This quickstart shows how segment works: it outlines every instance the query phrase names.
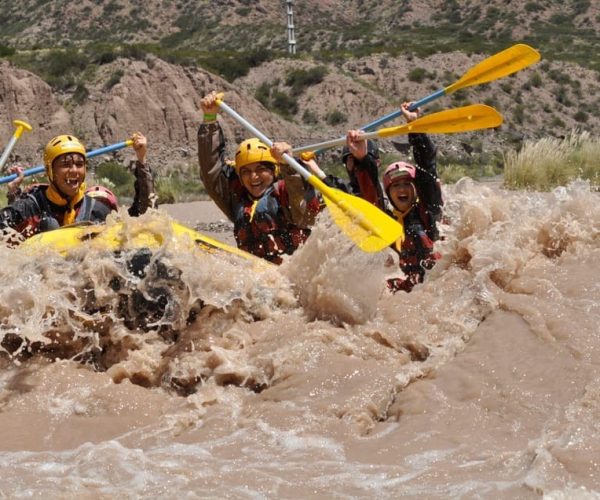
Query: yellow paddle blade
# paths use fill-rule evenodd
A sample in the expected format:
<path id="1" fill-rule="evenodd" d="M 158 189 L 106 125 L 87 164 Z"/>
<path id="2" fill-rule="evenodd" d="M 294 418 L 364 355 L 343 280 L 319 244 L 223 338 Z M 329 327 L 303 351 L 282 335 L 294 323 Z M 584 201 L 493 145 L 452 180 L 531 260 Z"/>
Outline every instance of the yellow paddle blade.
<path id="1" fill-rule="evenodd" d="M 365 252 L 377 252 L 382 250 L 398 240 L 404 240 L 404 233 L 403 226 L 368 201 L 328 186 L 315 176 L 313 174 L 306 180 L 324 195 L 326 204 L 329 209 L 333 220 L 343 233 Z"/>
<path id="2" fill-rule="evenodd" d="M 456 82 L 444 89 L 445 94 L 449 94 L 459 89 L 492 81 L 514 73 L 540 60 L 541 56 L 539 52 L 527 45 L 523 44 L 517 44 L 486 59 L 475 66 L 468 71 Z"/>
<path id="3" fill-rule="evenodd" d="M 380 129 L 372 133 L 365 134 L 365 137 L 370 137 L 370 134 L 375 134 L 380 137 L 387 137 L 401 134 L 416 133 L 456 133 L 497 127 L 502 124 L 503 120 L 502 116 L 492 107 L 481 104 L 476 104 L 467 106 L 446 110 L 428 115 L 401 126 Z"/>

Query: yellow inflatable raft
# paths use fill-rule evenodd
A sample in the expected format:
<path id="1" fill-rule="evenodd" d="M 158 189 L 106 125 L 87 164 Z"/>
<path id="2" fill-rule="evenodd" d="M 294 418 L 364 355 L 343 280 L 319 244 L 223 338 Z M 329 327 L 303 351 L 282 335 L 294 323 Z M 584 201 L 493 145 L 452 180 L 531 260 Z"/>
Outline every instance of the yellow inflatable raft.
<path id="1" fill-rule="evenodd" d="M 249 261 L 260 266 L 272 266 L 270 263 L 235 247 L 226 244 L 176 222 L 162 218 L 145 220 L 131 218 L 125 222 L 113 222 L 106 224 L 92 224 L 86 223 L 63 227 L 58 229 L 37 234 L 21 243 L 19 248 L 27 251 L 36 252 L 51 249 L 67 255 L 79 250 L 84 246 L 89 249 L 112 251 L 128 249 L 145 248 L 156 249 L 167 245 L 178 250 L 199 250 L 203 252 L 214 254 L 221 254 Z"/>

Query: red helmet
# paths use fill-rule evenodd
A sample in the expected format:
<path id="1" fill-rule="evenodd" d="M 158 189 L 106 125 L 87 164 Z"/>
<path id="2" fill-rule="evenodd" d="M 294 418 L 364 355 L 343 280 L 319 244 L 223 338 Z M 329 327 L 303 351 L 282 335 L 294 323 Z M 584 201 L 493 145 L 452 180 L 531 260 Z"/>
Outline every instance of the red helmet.
<path id="1" fill-rule="evenodd" d="M 118 204 L 116 196 L 108 189 L 102 186 L 97 185 L 89 187 L 86 191 L 86 195 L 93 198 L 97 199 L 101 201 L 107 205 L 113 210 L 118 210 Z"/>
<path id="2" fill-rule="evenodd" d="M 384 189 L 386 193 L 387 193 L 390 186 L 397 180 L 403 177 L 408 177 L 412 181 L 414 181 L 416 177 L 416 168 L 412 165 L 401 161 L 390 164 L 387 168 L 384 173 L 383 179 Z"/>

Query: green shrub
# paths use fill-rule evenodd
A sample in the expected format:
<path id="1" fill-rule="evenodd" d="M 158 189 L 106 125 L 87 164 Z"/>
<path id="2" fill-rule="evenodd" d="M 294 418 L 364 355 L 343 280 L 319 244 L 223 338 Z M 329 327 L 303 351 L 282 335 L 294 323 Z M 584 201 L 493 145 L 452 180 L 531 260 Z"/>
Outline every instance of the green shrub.
<path id="1" fill-rule="evenodd" d="M 496 98 L 493 95 L 492 97 L 488 97 L 482 102 L 485 104 L 492 107 L 496 107 L 498 106 L 498 102 Z"/>
<path id="2" fill-rule="evenodd" d="M 409 80 L 414 82 L 421 83 L 425 78 L 427 74 L 427 72 L 424 68 L 420 67 L 417 67 L 410 70 L 407 76 Z"/>
<path id="3" fill-rule="evenodd" d="M 155 181 L 155 189 L 158 196 L 158 204 L 171 203 L 176 203 L 200 200 L 207 198 L 206 190 L 203 185 L 195 175 L 189 171 L 185 173 L 179 170 L 174 170 L 169 175 L 158 177 Z"/>
<path id="4" fill-rule="evenodd" d="M 258 66 L 267 60 L 272 56 L 271 52 L 264 50 L 257 50 L 250 52 L 213 52 L 198 58 L 199 62 L 210 71 L 217 73 L 230 82 L 247 74 L 251 68 Z"/>
<path id="5" fill-rule="evenodd" d="M 139 60 L 144 60 L 147 55 L 147 51 L 141 45 L 137 44 L 129 45 L 131 44 L 126 44 L 121 47 L 121 55 L 126 58 L 134 59 Z"/>
<path id="6" fill-rule="evenodd" d="M 541 87 L 543 82 L 542 79 L 541 75 L 536 71 L 531 76 L 528 81 L 530 85 L 537 88 Z"/>
<path id="7" fill-rule="evenodd" d="M 115 1 L 113 0 L 104 6 L 103 15 L 103 17 L 112 17 L 116 15 L 118 15 L 118 13 L 123 7 Z"/>
<path id="8" fill-rule="evenodd" d="M 334 126 L 347 122 L 347 116 L 342 112 L 338 110 L 333 110 L 326 116 L 326 120 L 329 125 Z"/>
<path id="9" fill-rule="evenodd" d="M 301 69 L 289 71 L 286 77 L 285 85 L 292 87 L 292 96 L 298 96 L 308 87 L 322 82 L 327 72 L 327 68 L 323 66 L 319 66 L 307 70 Z"/>
<path id="10" fill-rule="evenodd" d="M 89 56 L 89 63 L 91 63 L 100 65 L 107 64 L 115 60 L 119 55 L 119 46 L 109 43 L 96 43 L 94 42 L 87 45 L 84 51 Z"/>
<path id="11" fill-rule="evenodd" d="M 263 82 L 255 91 L 255 97 L 264 107 L 269 107 L 270 96 L 271 92 L 271 86 L 267 82 Z"/>
<path id="12" fill-rule="evenodd" d="M 95 179 L 106 179 L 115 187 L 111 189 L 118 198 L 122 197 L 132 198 L 134 190 L 133 184 L 135 179 L 132 173 L 123 165 L 114 161 L 110 161 L 99 164 L 93 171 Z"/>
<path id="13" fill-rule="evenodd" d="M 551 79 L 560 84 L 566 84 L 571 82 L 571 78 L 568 74 L 564 73 L 557 69 L 552 69 L 548 74 Z"/>
<path id="14" fill-rule="evenodd" d="M 305 110 L 302 116 L 302 121 L 307 124 L 312 125 L 317 124 L 319 121 L 318 116 L 313 112 L 309 110 Z"/>
<path id="15" fill-rule="evenodd" d="M 86 68 L 89 63 L 88 57 L 82 52 L 76 49 L 68 49 L 66 50 L 51 50 L 45 57 L 45 71 L 51 75 L 56 77 L 75 72 L 82 71 Z"/>
<path id="16" fill-rule="evenodd" d="M 589 8 L 591 4 L 590 0 L 578 0 L 572 2 L 573 11 L 573 15 L 576 16 L 585 13 Z"/>
<path id="17" fill-rule="evenodd" d="M 104 86 L 105 90 L 109 90 L 113 87 L 120 82 L 121 78 L 124 76 L 124 72 L 122 69 L 118 69 L 112 73 L 108 80 Z"/>
<path id="18" fill-rule="evenodd" d="M 439 176 L 443 184 L 451 184 L 455 183 L 460 179 L 467 176 L 471 177 L 467 172 L 467 168 L 463 165 L 451 164 L 440 168 Z"/>
<path id="19" fill-rule="evenodd" d="M 76 88 L 72 97 L 72 101 L 76 104 L 81 104 L 85 101 L 86 101 L 89 96 L 89 92 L 86 87 L 82 84 L 78 84 Z"/>
<path id="20" fill-rule="evenodd" d="M 8 57 L 14 55 L 16 50 L 12 47 L 1 44 L 0 45 L 0 57 Z"/>
<path id="21" fill-rule="evenodd" d="M 586 123 L 588 120 L 589 116 L 585 111 L 581 110 L 579 110 L 574 114 L 573 118 L 579 122 L 584 123 Z"/>
<path id="22" fill-rule="evenodd" d="M 554 14 L 550 17 L 549 22 L 551 25 L 568 27 L 566 26 L 572 26 L 572 22 L 571 15 L 563 13 L 557 13 L 555 14 Z"/>
<path id="23" fill-rule="evenodd" d="M 235 9 L 235 13 L 239 16 L 242 17 L 246 17 L 251 12 L 251 8 L 249 7 L 240 7 Z"/>
<path id="24" fill-rule="evenodd" d="M 513 117 L 516 123 L 519 124 L 523 124 L 525 117 L 525 109 L 524 105 L 520 104 L 515 107 L 513 114 Z"/>
<path id="25" fill-rule="evenodd" d="M 563 105 L 568 107 L 572 105 L 572 103 L 569 98 L 568 95 L 568 91 L 566 87 L 562 86 L 559 86 L 555 91 L 555 96 L 558 103 L 563 104 Z"/>
<path id="26" fill-rule="evenodd" d="M 442 76 L 442 82 L 444 86 L 445 87 L 457 81 L 458 77 L 455 73 L 451 72 L 452 71 L 445 70 Z"/>
<path id="27" fill-rule="evenodd" d="M 298 110 L 298 106 L 297 102 L 295 98 L 283 92 L 277 90 L 272 93 L 271 107 L 273 111 L 286 117 L 296 114 Z"/>
<path id="28" fill-rule="evenodd" d="M 526 12 L 539 12 L 544 10 L 543 6 L 537 2 L 531 1 L 530 1 L 526 3 L 524 7 Z"/>

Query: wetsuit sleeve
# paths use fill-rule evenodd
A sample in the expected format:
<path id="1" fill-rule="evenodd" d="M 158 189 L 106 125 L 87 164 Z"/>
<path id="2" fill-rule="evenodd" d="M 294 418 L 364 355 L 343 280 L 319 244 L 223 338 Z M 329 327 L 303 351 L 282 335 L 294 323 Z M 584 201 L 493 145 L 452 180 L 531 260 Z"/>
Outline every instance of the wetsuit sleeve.
<path id="1" fill-rule="evenodd" d="M 136 160 L 134 173 L 136 179 L 134 185 L 135 191 L 134 200 L 128 211 L 129 215 L 134 216 L 138 216 L 146 212 L 148 208 L 156 206 L 156 195 L 154 187 L 154 177 L 150 167 L 146 164 L 143 164 Z"/>
<path id="2" fill-rule="evenodd" d="M 225 141 L 223 132 L 218 122 L 201 123 L 198 132 L 198 158 L 200 170 L 200 177 L 208 194 L 211 198 L 229 219 L 233 222 L 233 194 L 230 187 L 230 175 L 232 175 L 231 168 L 226 166 L 224 157 L 225 153 Z"/>
<path id="3" fill-rule="evenodd" d="M 0 211 L 0 231 L 9 228 L 11 228 L 19 232 L 25 227 L 30 220 L 41 215 L 40 209 L 36 202 L 31 198 L 27 197 L 23 197 L 18 199 Z"/>
<path id="4" fill-rule="evenodd" d="M 280 165 L 281 173 L 281 178 L 284 180 L 289 202 L 289 211 L 291 218 L 291 223 L 302 228 L 307 228 L 314 224 L 317 215 L 321 205 L 316 192 L 314 188 L 303 179 L 301 175 L 297 173 L 287 164 Z"/>
<path id="5" fill-rule="evenodd" d="M 382 187 L 378 179 L 380 160 L 376 158 L 369 152 L 361 161 L 352 156 L 353 165 L 352 170 L 349 174 L 351 181 L 351 185 L 355 194 L 365 199 L 380 208 L 384 208 L 384 199 Z"/>
<path id="6" fill-rule="evenodd" d="M 443 202 L 441 188 L 437 173 L 437 167 L 436 163 L 437 149 L 429 137 L 425 134 L 409 134 L 408 138 L 413 150 L 413 154 L 417 168 L 417 171 L 415 183 L 419 197 L 424 204 L 427 214 L 430 218 L 430 225 L 436 233 L 436 222 L 440 221 Z M 433 240 L 437 239 L 437 234 L 435 234 Z"/>

